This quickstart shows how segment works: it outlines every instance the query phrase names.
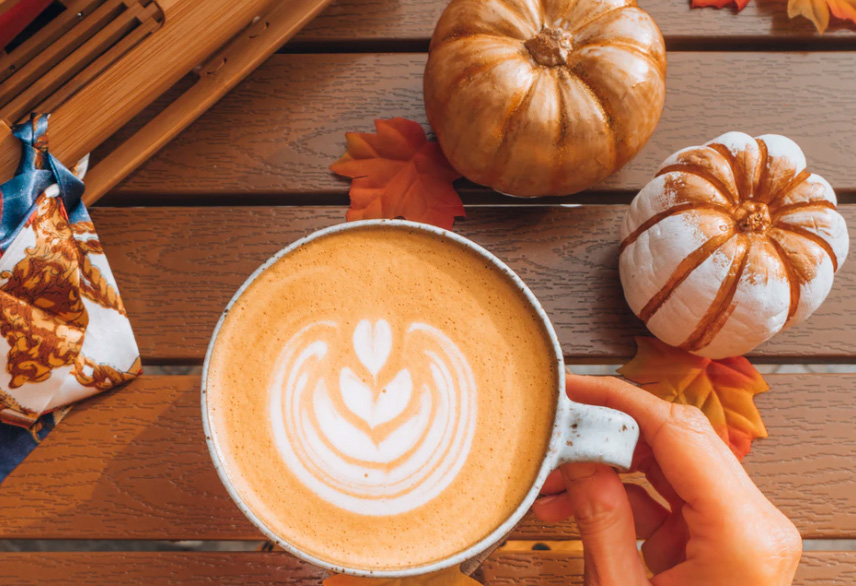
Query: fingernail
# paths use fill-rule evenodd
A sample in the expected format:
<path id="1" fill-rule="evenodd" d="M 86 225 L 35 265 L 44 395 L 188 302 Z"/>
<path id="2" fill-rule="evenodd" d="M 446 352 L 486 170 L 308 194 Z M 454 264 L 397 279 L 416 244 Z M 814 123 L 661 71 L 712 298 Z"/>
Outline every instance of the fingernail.
<path id="1" fill-rule="evenodd" d="M 537 499 L 536 503 L 540 505 L 546 505 L 558 499 L 562 495 L 551 495 L 547 496 L 544 496 Z"/>
<path id="2" fill-rule="evenodd" d="M 569 481 L 574 481 L 592 477 L 596 475 L 600 465 L 595 463 L 569 463 L 562 466 L 561 470 L 564 478 Z"/>

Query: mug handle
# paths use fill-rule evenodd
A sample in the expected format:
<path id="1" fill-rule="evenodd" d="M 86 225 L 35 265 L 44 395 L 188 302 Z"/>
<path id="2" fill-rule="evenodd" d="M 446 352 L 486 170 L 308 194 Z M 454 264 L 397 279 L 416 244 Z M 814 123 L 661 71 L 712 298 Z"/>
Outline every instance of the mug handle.
<path id="1" fill-rule="evenodd" d="M 573 462 L 590 462 L 606 464 L 626 471 L 630 468 L 635 448 L 639 435 L 639 427 L 635 420 L 627 414 L 610 408 L 576 403 L 566 399 L 570 404 L 568 409 L 569 415 L 566 423 L 561 431 L 563 438 L 558 455 L 557 465 Z"/>

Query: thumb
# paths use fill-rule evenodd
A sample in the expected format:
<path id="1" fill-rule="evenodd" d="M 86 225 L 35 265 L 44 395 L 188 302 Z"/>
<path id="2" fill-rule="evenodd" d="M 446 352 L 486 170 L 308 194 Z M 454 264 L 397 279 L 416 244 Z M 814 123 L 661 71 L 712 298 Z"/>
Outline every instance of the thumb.
<path id="1" fill-rule="evenodd" d="M 617 473 L 606 465 L 586 463 L 573 463 L 562 466 L 561 471 L 567 487 L 567 494 L 583 541 L 585 569 L 585 586 L 633 586 L 650 584 L 636 546 L 636 537 L 631 507 L 624 487 Z"/>

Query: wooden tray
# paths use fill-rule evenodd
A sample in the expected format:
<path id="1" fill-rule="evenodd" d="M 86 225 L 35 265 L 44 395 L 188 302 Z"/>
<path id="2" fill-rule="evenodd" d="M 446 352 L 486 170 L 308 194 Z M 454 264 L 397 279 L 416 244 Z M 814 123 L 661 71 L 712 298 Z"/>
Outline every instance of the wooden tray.
<path id="1" fill-rule="evenodd" d="M 195 72 L 196 82 L 123 143 L 111 150 L 87 175 L 84 201 L 90 205 L 186 127 L 313 18 L 330 0 L 67 0 L 61 1 L 63 10 L 35 34 L 6 53 L 0 53 L 0 184 L 10 178 L 16 169 L 20 146 L 9 129 L 32 111 L 51 112 L 50 151 L 68 166 L 95 148 L 189 72 Z"/>

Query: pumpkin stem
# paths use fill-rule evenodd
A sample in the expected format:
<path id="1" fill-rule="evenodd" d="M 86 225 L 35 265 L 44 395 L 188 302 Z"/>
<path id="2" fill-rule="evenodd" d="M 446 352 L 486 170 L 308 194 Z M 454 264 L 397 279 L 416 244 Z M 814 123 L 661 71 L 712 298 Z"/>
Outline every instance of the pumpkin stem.
<path id="1" fill-rule="evenodd" d="M 739 204 L 734 213 L 735 219 L 740 230 L 744 232 L 765 232 L 771 228 L 772 221 L 768 206 L 764 203 L 751 200 L 747 200 Z"/>
<path id="2" fill-rule="evenodd" d="M 544 66 L 554 66 L 567 64 L 569 54 L 573 49 L 573 36 L 569 31 L 545 26 L 537 35 L 529 39 L 525 43 L 526 48 L 537 63 Z"/>

